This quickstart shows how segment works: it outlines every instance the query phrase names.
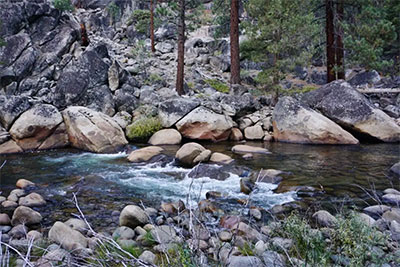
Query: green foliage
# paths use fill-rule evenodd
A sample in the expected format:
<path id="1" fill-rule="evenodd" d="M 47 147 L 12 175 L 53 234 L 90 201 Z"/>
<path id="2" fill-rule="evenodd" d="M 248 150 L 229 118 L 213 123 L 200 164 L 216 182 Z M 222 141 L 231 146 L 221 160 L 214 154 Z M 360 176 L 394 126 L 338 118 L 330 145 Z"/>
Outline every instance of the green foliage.
<path id="1" fill-rule="evenodd" d="M 376 246 L 383 246 L 388 238 L 387 236 L 375 229 L 367 225 L 355 214 L 351 213 L 348 217 L 339 217 L 337 227 L 334 232 L 332 238 L 332 242 L 336 247 L 339 254 L 349 259 L 350 261 L 350 266 L 365 266 L 366 262 L 369 261 L 376 264 L 382 264 L 388 261 L 390 259 L 386 254 L 381 257 L 375 253 L 372 248 Z"/>
<path id="2" fill-rule="evenodd" d="M 229 93 L 229 86 L 226 84 L 221 82 L 216 79 L 206 79 L 205 82 L 210 86 L 216 90 L 222 93 Z"/>
<path id="3" fill-rule="evenodd" d="M 230 10 L 230 2 L 232 1 L 226 0 L 218 0 L 213 2 L 215 2 L 212 7 L 212 12 L 214 15 L 214 19 L 213 24 L 217 26 L 216 27 L 214 31 L 214 37 L 217 38 L 223 37 L 229 35 L 230 27 L 230 12 L 227 12 L 227 10 Z"/>
<path id="4" fill-rule="evenodd" d="M 112 22 L 114 22 L 118 20 L 120 18 L 121 12 L 120 8 L 117 6 L 115 2 L 111 2 L 106 8 L 109 15 L 112 20 Z"/>
<path id="5" fill-rule="evenodd" d="M 150 12 L 149 10 L 145 10 L 137 9 L 138 10 L 134 10 L 132 14 L 131 19 L 136 28 L 137 32 L 148 35 L 149 34 L 150 26 Z"/>
<path id="6" fill-rule="evenodd" d="M 242 247 L 238 247 L 239 252 L 244 256 L 255 256 L 255 246 L 251 243 L 245 242 L 243 246 Z"/>
<path id="7" fill-rule="evenodd" d="M 61 11 L 61 12 L 66 11 L 73 11 L 73 7 L 70 0 L 54 0 L 53 3 L 55 8 Z"/>
<path id="8" fill-rule="evenodd" d="M 177 245 L 167 251 L 168 257 L 170 262 L 168 264 L 167 261 L 164 255 L 158 261 L 158 265 L 161 266 L 185 267 L 194 267 L 198 266 L 195 262 L 193 258 L 193 251 L 186 245 L 181 244 L 177 244 Z"/>
<path id="9" fill-rule="evenodd" d="M 124 250 L 129 253 L 134 257 L 137 258 L 141 255 L 143 251 L 140 247 L 133 245 L 123 245 L 122 243 L 121 248 Z"/>
<path id="10" fill-rule="evenodd" d="M 126 134 L 129 140 L 136 141 L 146 141 L 150 137 L 156 132 L 162 129 L 162 126 L 160 120 L 156 117 L 142 117 L 135 121 L 131 124 L 127 126 L 126 130 Z"/>
<path id="11" fill-rule="evenodd" d="M 304 65 L 310 62 L 314 49 L 315 36 L 318 30 L 318 26 L 315 19 L 310 1 L 306 0 L 295 1 L 289 0 L 249 0 L 246 8 L 252 20 L 244 24 L 250 38 L 248 42 L 244 42 L 241 47 L 242 51 L 242 58 L 246 58 L 254 61 L 267 62 L 269 66 L 258 76 L 257 81 L 262 84 L 267 88 L 278 89 L 277 85 L 289 70 L 296 65 Z"/>
<path id="12" fill-rule="evenodd" d="M 278 230 L 283 237 L 292 239 L 295 244 L 290 253 L 295 256 L 306 261 L 312 266 L 327 266 L 329 259 L 329 252 L 327 249 L 327 245 L 324 240 L 320 231 L 312 229 L 305 219 L 303 219 L 297 214 L 293 213 L 285 220 L 281 228 Z"/>
<path id="13" fill-rule="evenodd" d="M 324 235 L 320 229 L 313 229 L 307 221 L 296 213 L 293 213 L 284 220 L 281 227 L 276 227 L 273 232 L 275 236 L 289 238 L 294 241 L 294 245 L 288 252 L 291 257 L 299 258 L 311 266 L 332 266 L 331 260 L 334 255 L 347 262 L 349 266 L 366 266 L 367 263 L 381 265 L 395 259 L 390 253 L 382 253 L 386 241 L 390 238 L 377 229 L 369 226 L 359 218 L 357 214 L 352 212 L 346 215 L 337 216 L 338 222 L 335 228 L 329 229 L 325 228 Z M 329 241 L 325 240 L 328 235 Z"/>
<path id="14" fill-rule="evenodd" d="M 384 59 L 384 50 L 387 45 L 393 42 L 397 38 L 395 25 L 392 23 L 398 23 L 395 18 L 393 22 L 387 19 L 389 15 L 387 9 L 385 9 L 385 1 L 367 0 L 354 0 L 352 8 L 348 8 L 347 11 L 349 19 L 343 23 L 345 48 L 347 52 L 346 59 L 350 61 L 353 64 L 358 64 L 367 69 L 384 70 L 393 66 L 393 59 Z M 397 4 L 397 8 L 400 9 L 399 4 Z"/>
<path id="15" fill-rule="evenodd" d="M 151 231 L 147 231 L 143 238 L 144 242 L 147 246 L 154 246 L 156 244 L 158 243 L 154 240 L 154 239 L 151 233 Z"/>
<path id="16" fill-rule="evenodd" d="M 118 247 L 116 243 L 106 240 L 102 240 L 102 242 L 99 242 L 94 249 L 92 255 L 85 260 L 87 266 L 115 267 L 130 266 L 135 266 L 133 265 L 136 261 L 136 258 L 142 253 L 141 249 L 135 246 L 128 246 L 122 247 L 121 246 L 122 250 Z"/>
<path id="17" fill-rule="evenodd" d="M 151 73 L 148 78 L 144 83 L 148 85 L 150 85 L 158 83 L 163 81 L 162 77 L 156 73 Z"/>

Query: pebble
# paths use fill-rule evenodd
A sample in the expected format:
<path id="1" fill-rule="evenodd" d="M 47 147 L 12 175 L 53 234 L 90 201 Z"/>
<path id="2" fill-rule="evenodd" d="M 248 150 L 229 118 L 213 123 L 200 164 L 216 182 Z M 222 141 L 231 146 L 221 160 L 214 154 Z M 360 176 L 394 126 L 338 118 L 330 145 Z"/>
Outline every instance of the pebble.
<path id="1" fill-rule="evenodd" d="M 10 225 L 11 223 L 10 216 L 9 218 L 8 214 L 3 213 L 1 214 L 0 215 L 0 225 Z"/>
<path id="2" fill-rule="evenodd" d="M 28 188 L 26 187 L 31 187 L 35 186 L 35 183 L 32 182 L 28 180 L 24 179 L 19 179 L 16 184 L 17 187 L 21 189 Z"/>
<path id="3" fill-rule="evenodd" d="M 1 203 L 1 205 L 5 208 L 14 208 L 18 207 L 18 205 L 15 201 L 11 201 L 7 200 Z"/>

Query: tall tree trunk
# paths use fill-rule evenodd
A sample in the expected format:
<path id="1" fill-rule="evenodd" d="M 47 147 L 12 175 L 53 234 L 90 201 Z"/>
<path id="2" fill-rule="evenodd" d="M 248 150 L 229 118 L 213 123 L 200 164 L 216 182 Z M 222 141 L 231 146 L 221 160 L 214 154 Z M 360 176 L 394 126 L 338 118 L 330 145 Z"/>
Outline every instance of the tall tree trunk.
<path id="1" fill-rule="evenodd" d="M 327 63 L 327 81 L 328 83 L 336 79 L 336 76 L 334 70 L 335 62 L 334 31 L 334 18 L 333 1 L 331 0 L 327 0 L 325 1 L 326 5 L 326 41 Z"/>
<path id="2" fill-rule="evenodd" d="M 336 65 L 338 69 L 337 74 L 337 78 L 340 79 L 345 79 L 345 75 L 344 62 L 343 63 L 344 58 L 344 54 L 343 35 L 343 30 L 341 24 L 343 21 L 343 16 L 344 12 L 343 5 L 343 0 L 338 0 L 337 5 L 337 19 L 336 23 L 337 25 L 336 30 L 337 28 L 336 35 Z"/>
<path id="3" fill-rule="evenodd" d="M 230 40 L 231 62 L 231 84 L 240 84 L 240 67 L 239 34 L 239 0 L 231 0 L 231 4 L 230 25 Z"/>
<path id="4" fill-rule="evenodd" d="M 151 50 L 154 54 L 155 50 L 155 46 L 154 33 L 154 9 L 153 0 L 150 0 L 150 32 L 151 46 Z"/>
<path id="5" fill-rule="evenodd" d="M 177 93 L 180 95 L 184 94 L 184 57 L 185 29 L 185 0 L 179 0 L 180 10 L 179 14 L 178 33 L 178 61 L 177 68 L 176 89 Z"/>

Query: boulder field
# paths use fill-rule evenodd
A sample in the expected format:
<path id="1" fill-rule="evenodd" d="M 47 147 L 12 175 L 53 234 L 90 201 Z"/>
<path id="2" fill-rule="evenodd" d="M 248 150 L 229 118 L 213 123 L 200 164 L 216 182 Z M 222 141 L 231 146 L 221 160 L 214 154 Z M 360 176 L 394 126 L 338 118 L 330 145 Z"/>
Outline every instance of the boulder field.
<path id="1" fill-rule="evenodd" d="M 183 139 L 194 140 L 220 141 L 225 140 L 239 141 L 243 139 L 311 144 L 341 144 L 354 145 L 364 141 L 400 142 L 400 127 L 394 119 L 370 103 L 368 99 L 344 81 L 336 81 L 304 95 L 301 100 L 289 96 L 280 98 L 275 107 L 264 106 L 255 112 L 237 118 L 223 113 L 219 113 L 188 97 L 180 97 L 162 102 L 159 106 L 147 109 L 144 113 L 153 112 L 162 125 L 172 127 L 155 132 L 149 139 L 151 145 L 179 145 Z M 84 150 L 99 153 L 111 153 L 119 151 L 128 143 L 123 128 L 132 121 L 143 116 L 121 112 L 112 117 L 101 112 L 80 106 L 71 106 L 61 111 L 55 106 L 48 104 L 35 104 L 20 113 L 12 123 L 4 125 L 0 130 L 0 153 L 17 153 L 25 151 L 40 150 L 70 146 Z M 200 151 L 208 160 L 211 154 L 206 151 Z M 237 147 L 237 151 L 245 152 L 248 150 Z M 7 113 L 0 113 L 0 117 L 8 117 Z M 193 165 L 193 159 L 189 159 L 188 165 Z M 8 101 L 14 101 L 12 96 Z"/>

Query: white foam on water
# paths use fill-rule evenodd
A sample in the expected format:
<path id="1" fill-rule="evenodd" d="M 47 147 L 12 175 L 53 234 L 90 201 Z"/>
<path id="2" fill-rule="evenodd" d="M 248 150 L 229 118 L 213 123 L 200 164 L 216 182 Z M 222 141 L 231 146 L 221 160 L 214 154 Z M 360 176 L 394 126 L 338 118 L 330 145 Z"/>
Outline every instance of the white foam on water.
<path id="1" fill-rule="evenodd" d="M 48 156 L 44 158 L 45 161 L 52 162 L 58 162 L 88 160 L 105 160 L 121 158 L 127 157 L 127 153 L 125 152 L 114 153 L 106 154 L 101 154 L 86 152 L 82 153 L 73 153 L 59 157 L 50 157 Z"/>
<path id="2" fill-rule="evenodd" d="M 225 181 L 217 180 L 206 177 L 197 178 L 193 179 L 187 176 L 191 169 L 186 169 L 169 164 L 165 166 L 154 163 L 149 165 L 131 167 L 127 169 L 122 173 L 118 172 L 108 172 L 103 174 L 104 178 L 122 183 L 123 185 L 128 186 L 136 191 L 149 194 L 150 197 L 158 197 L 166 201 L 174 201 L 181 200 L 186 201 L 190 195 L 189 205 L 194 205 L 200 200 L 205 199 L 205 194 L 209 191 L 217 191 L 227 195 L 231 198 L 246 199 L 250 196 L 240 193 L 240 177 L 235 174 L 231 174 Z M 277 194 L 273 192 L 277 185 L 265 183 L 257 183 L 257 189 L 251 195 L 251 202 L 265 208 L 271 208 L 273 205 L 286 203 L 294 200 L 295 196 L 295 192 L 289 192 L 281 194 Z M 171 173 L 180 174 L 181 179 L 177 178 L 177 175 L 171 175 Z"/>

